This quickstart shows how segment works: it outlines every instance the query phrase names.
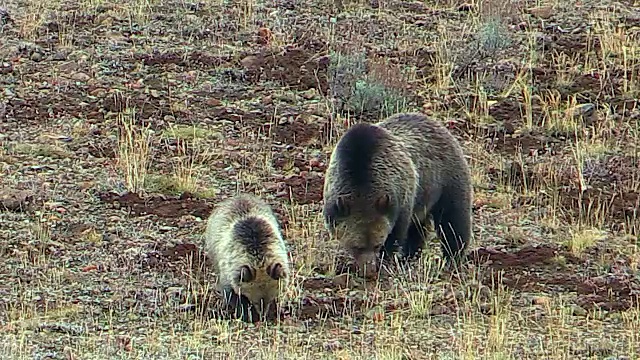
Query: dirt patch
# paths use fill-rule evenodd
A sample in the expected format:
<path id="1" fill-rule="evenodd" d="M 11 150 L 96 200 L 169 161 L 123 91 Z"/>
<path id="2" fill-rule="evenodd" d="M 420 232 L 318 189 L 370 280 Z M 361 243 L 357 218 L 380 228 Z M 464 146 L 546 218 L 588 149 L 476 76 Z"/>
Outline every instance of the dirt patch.
<path id="1" fill-rule="evenodd" d="M 302 286 L 305 290 L 314 291 L 328 289 L 333 289 L 333 290 L 337 289 L 335 283 L 331 280 L 327 278 L 308 278 L 303 281 Z"/>
<path id="2" fill-rule="evenodd" d="M 218 67 L 231 61 L 231 57 L 228 56 L 214 55 L 199 51 L 195 51 L 187 54 L 182 53 L 170 52 L 147 54 L 137 54 L 134 58 L 148 66 L 173 64 L 187 68 L 201 68 L 208 69 L 212 67 Z"/>
<path id="3" fill-rule="evenodd" d="M 578 34 L 570 34 L 572 33 L 565 34 L 557 32 L 553 32 L 546 37 L 542 43 L 545 50 L 551 51 L 555 50 L 559 53 L 563 53 L 570 56 L 576 54 L 580 54 L 582 50 L 589 48 L 597 51 L 600 46 L 600 42 L 598 37 L 591 37 L 586 34 L 576 33 Z"/>
<path id="4" fill-rule="evenodd" d="M 336 318 L 342 317 L 346 314 L 363 314 L 366 305 L 364 299 L 360 298 L 337 296 L 319 296 L 308 296 L 302 299 L 301 303 L 295 304 L 287 304 L 284 308 L 285 312 L 301 320 L 317 319 Z M 328 278 L 310 278 L 304 280 L 302 285 L 305 290 L 316 294 L 320 292 L 331 292 L 340 290 L 341 286 L 334 281 Z M 396 310 L 401 305 L 397 304 L 386 304 L 383 311 L 388 312 Z"/>
<path id="5" fill-rule="evenodd" d="M 501 252 L 488 249 L 478 249 L 472 253 L 472 259 L 486 264 L 492 269 L 501 271 L 500 277 L 492 270 L 491 275 L 483 277 L 482 282 L 488 286 L 496 286 L 499 278 L 501 283 L 510 288 L 523 292 L 568 293 L 577 293 L 576 303 L 587 310 L 597 308 L 609 311 L 617 311 L 626 310 L 638 304 L 638 296 L 640 292 L 640 283 L 630 275 L 614 275 L 610 274 L 602 276 L 577 275 L 575 271 L 570 270 L 566 265 L 571 264 L 581 266 L 585 262 L 559 248 L 548 246 L 541 246 L 537 247 L 529 246 L 512 253 Z M 553 259 L 562 254 L 564 265 Z"/>
<path id="6" fill-rule="evenodd" d="M 135 108 L 137 113 L 133 114 L 135 120 L 134 123 L 140 125 L 149 125 L 152 129 L 156 130 L 160 128 L 163 122 L 155 119 L 162 119 L 168 115 L 172 116 L 183 113 L 183 111 L 174 109 L 160 96 L 155 97 L 136 91 L 126 92 L 128 93 L 104 94 L 103 97 L 99 102 L 101 109 L 115 113 L 123 112 L 128 108 Z"/>
<path id="7" fill-rule="evenodd" d="M 151 196 L 144 199 L 137 194 L 128 192 L 120 196 L 114 192 L 98 193 L 99 200 L 117 207 L 126 207 L 134 214 L 138 216 L 153 214 L 161 218 L 173 219 L 188 215 L 192 215 L 204 219 L 208 217 L 213 207 L 205 201 L 196 198 L 191 194 L 185 192 L 178 197 L 160 196 Z"/>
<path id="8" fill-rule="evenodd" d="M 596 211 L 611 224 L 613 231 L 628 228 L 633 233 L 637 231 L 640 219 L 637 212 L 640 205 L 640 193 L 634 190 L 636 180 L 639 175 L 637 161 L 631 157 L 614 155 L 585 160 L 581 170 L 572 164 L 563 163 L 560 157 L 543 159 L 539 156 L 553 156 L 558 154 L 553 152 L 541 153 L 544 149 L 539 149 L 535 154 L 536 149 L 530 149 L 531 158 L 524 158 L 525 162 L 517 161 L 509 161 L 501 168 L 488 168 L 488 175 L 493 182 L 508 184 L 516 189 L 529 191 L 543 189 L 556 193 L 560 205 L 566 210 L 559 214 L 572 223 L 581 216 L 592 217 Z M 514 203 L 519 205 L 530 204 L 532 196 L 519 196 Z M 581 190 L 581 178 L 586 186 Z M 558 203 L 548 204 L 555 207 Z"/>
<path id="9" fill-rule="evenodd" d="M 324 180 L 324 175 L 316 172 L 310 173 L 304 172 L 306 173 L 286 177 L 279 185 L 278 197 L 292 200 L 299 204 L 308 204 L 320 202 L 322 200 Z"/>
<path id="10" fill-rule="evenodd" d="M 572 273 L 544 274 L 527 273 L 514 271 L 505 273 L 502 278 L 502 283 L 512 289 L 524 292 L 547 293 L 573 293 L 577 295 L 575 302 L 586 310 L 625 311 L 639 304 L 640 283 L 628 275 L 620 278 L 609 275 L 598 277 L 581 277 Z M 496 285 L 489 278 L 483 281 L 487 286 Z"/>
<path id="11" fill-rule="evenodd" d="M 233 122 L 236 129 L 241 130 L 243 129 L 243 126 L 257 126 L 261 125 L 265 122 L 264 119 L 253 114 L 234 107 L 222 107 L 209 110 L 211 115 L 210 120 L 218 122 L 222 120 L 227 120 Z"/>
<path id="12" fill-rule="evenodd" d="M 281 52 L 262 51 L 245 57 L 240 61 L 240 65 L 244 67 L 249 78 L 256 82 L 263 80 L 279 82 L 294 89 L 302 91 L 314 88 L 318 89 L 321 93 L 326 94 L 328 89 L 327 73 L 329 62 L 323 57 L 318 57 L 315 51 L 299 47 L 290 47 Z"/>
<path id="13" fill-rule="evenodd" d="M 324 298 L 316 297 L 312 298 L 308 297 L 302 299 L 302 304 L 289 304 L 285 307 L 284 312 L 300 320 L 306 320 L 336 318 L 356 312 L 361 312 L 364 302 L 365 301 L 359 299 L 339 298 Z"/>
<path id="14" fill-rule="evenodd" d="M 512 99 L 507 99 L 494 104 L 489 109 L 489 115 L 498 122 L 494 125 L 483 126 L 481 129 L 469 129 L 470 134 L 477 133 L 482 133 L 490 151 L 498 151 L 505 154 L 511 155 L 515 153 L 530 154 L 535 154 L 539 155 L 551 152 L 562 144 L 562 140 L 547 135 L 540 131 L 516 131 L 523 126 L 523 108 L 524 104 Z M 534 125 L 538 126 L 543 121 L 543 115 L 539 105 L 532 106 L 532 118 Z"/>
<path id="15" fill-rule="evenodd" d="M 640 106 L 640 100 L 636 99 L 622 98 L 615 98 L 610 101 L 609 106 L 613 113 L 620 115 L 624 118 L 629 117 L 638 116 L 634 114 Z M 625 122 L 620 119 L 619 124 L 620 126 L 624 126 Z M 640 73 L 639 69 L 636 73 Z"/>
<path id="16" fill-rule="evenodd" d="M 180 260 L 186 259 L 190 257 L 195 258 L 206 258 L 206 255 L 198 249 L 197 245 L 190 243 L 184 243 L 182 244 L 178 244 L 174 246 L 169 247 L 162 251 L 162 256 L 172 262 L 176 262 Z"/>
<path id="17" fill-rule="evenodd" d="M 286 144 L 294 144 L 297 146 L 302 146 L 314 143 L 319 143 L 319 140 L 326 138 L 326 122 L 321 122 L 315 121 L 305 116 L 298 116 L 292 121 L 277 125 L 271 126 L 271 130 L 276 140 Z"/>
<path id="18" fill-rule="evenodd" d="M 633 191 L 626 191 L 607 189 L 589 188 L 582 191 L 575 188 L 568 188 L 560 191 L 560 197 L 562 205 L 566 208 L 571 219 L 584 215 L 589 217 L 593 216 L 595 212 L 601 213 L 604 218 L 611 221 L 610 225 L 613 231 L 618 231 L 626 229 L 632 234 L 637 234 L 640 229 L 640 214 L 637 213 L 640 208 L 640 193 Z"/>
<path id="19" fill-rule="evenodd" d="M 273 155 L 272 162 L 272 166 L 277 169 L 286 172 L 295 169 L 299 171 L 314 171 L 324 173 L 326 169 L 326 163 L 316 158 L 311 157 L 305 152 L 297 152 L 293 153 L 285 152 L 278 152 Z"/>
<path id="20" fill-rule="evenodd" d="M 66 91 L 64 95 L 53 92 L 45 96 L 38 93 L 27 93 L 25 98 L 17 98 L 9 99 L 6 103 L 5 115 L 9 118 L 20 119 L 20 123 L 27 124 L 40 123 L 63 117 L 81 117 L 102 118 L 102 114 L 98 112 L 99 108 L 98 104 L 92 100 L 86 101 L 87 98 L 85 90 L 73 84 L 66 84 Z M 86 106 L 80 106 L 80 104 L 85 102 Z"/>
<path id="21" fill-rule="evenodd" d="M 578 263 L 582 262 L 578 258 L 559 248 L 545 245 L 539 246 L 527 246 L 513 253 L 504 252 L 486 248 L 480 248 L 470 253 L 470 260 L 481 264 L 488 263 L 491 268 L 498 269 L 502 269 L 518 267 L 529 267 L 551 265 L 555 263 L 554 258 L 560 255 L 564 256 L 567 261 L 571 263 Z"/>
<path id="22" fill-rule="evenodd" d="M 604 276 L 589 279 L 577 284 L 576 290 L 579 295 L 578 304 L 586 308 L 599 308 L 608 311 L 624 311 L 639 303 L 640 289 L 640 285 L 637 280 L 629 275 L 624 275 L 620 277 L 609 274 Z"/>
<path id="23" fill-rule="evenodd" d="M 562 96 L 562 100 L 565 101 L 571 96 L 576 95 L 580 95 L 581 101 L 588 102 L 595 102 L 601 97 L 603 90 L 601 80 L 599 75 L 588 74 L 584 74 L 575 78 L 572 83 L 566 86 L 558 86 L 558 90 Z"/>
<path id="24" fill-rule="evenodd" d="M 0 191 L 0 211 L 26 212 L 33 209 L 33 204 L 36 194 L 33 192 L 25 190 L 2 188 Z"/>
<path id="25" fill-rule="evenodd" d="M 488 112 L 490 116 L 496 120 L 504 123 L 504 127 L 508 129 L 513 128 L 515 119 L 520 119 L 522 115 L 521 105 L 518 101 L 511 99 L 506 99 L 497 103 L 490 107 Z"/>
<path id="26" fill-rule="evenodd" d="M 552 138 L 539 133 L 523 133 L 515 135 L 511 135 L 507 129 L 496 129 L 490 131 L 486 137 L 488 140 L 488 146 L 490 151 L 497 151 L 511 155 L 518 153 L 532 155 L 543 155 L 554 151 L 558 146 L 558 141 Z"/>
<path id="27" fill-rule="evenodd" d="M 152 251 L 145 254 L 143 259 L 143 263 L 146 267 L 155 269 L 157 271 L 177 271 L 182 272 L 186 267 L 197 273 L 202 274 L 207 270 L 208 260 L 208 255 L 195 244 L 191 243 L 181 243 L 171 246 L 165 247 L 164 249 Z"/>

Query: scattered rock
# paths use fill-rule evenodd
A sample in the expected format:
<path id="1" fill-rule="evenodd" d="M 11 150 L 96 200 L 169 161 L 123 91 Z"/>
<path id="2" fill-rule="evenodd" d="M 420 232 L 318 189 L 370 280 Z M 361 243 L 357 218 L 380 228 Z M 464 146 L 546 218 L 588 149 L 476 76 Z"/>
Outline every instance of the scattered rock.
<path id="1" fill-rule="evenodd" d="M 584 103 L 586 104 L 581 104 L 567 110 L 569 115 L 575 118 L 580 118 L 588 125 L 593 123 L 593 119 L 595 114 L 595 110 L 596 108 L 594 104 L 590 103 Z"/>
<path id="2" fill-rule="evenodd" d="M 257 56 L 250 55 L 240 60 L 240 63 L 245 69 L 250 70 L 256 70 L 260 68 L 263 64 L 264 63 L 262 59 L 261 59 Z"/>
<path id="3" fill-rule="evenodd" d="M 71 79 L 75 80 L 76 81 L 84 82 L 88 81 L 91 77 L 87 74 L 82 72 L 77 72 L 73 74 L 72 73 Z"/>
<path id="4" fill-rule="evenodd" d="M 51 324 L 46 323 L 38 325 L 37 331 L 50 331 L 79 336 L 83 334 L 84 330 L 82 326 L 72 324 L 60 323 L 55 323 Z"/>
<path id="5" fill-rule="evenodd" d="M 30 191 L 24 190 L 16 190 L 8 188 L 2 188 L 0 191 L 0 210 L 6 210 L 10 211 L 21 212 L 26 211 L 34 197 L 34 193 Z"/>
<path id="6" fill-rule="evenodd" d="M 448 314 L 450 311 L 450 309 L 446 306 L 442 304 L 436 304 L 431 308 L 430 315 L 441 315 Z"/>
<path id="7" fill-rule="evenodd" d="M 550 18 L 553 14 L 553 7 L 549 5 L 545 6 L 541 6 L 533 7 L 527 9 L 526 12 L 531 15 L 542 19 L 546 19 Z"/>
<path id="8" fill-rule="evenodd" d="M 269 45 L 273 37 L 273 35 L 270 29 L 263 27 L 262 27 L 258 29 L 258 43 L 262 45 Z"/>
<path id="9" fill-rule="evenodd" d="M 353 281 L 350 274 L 346 273 L 335 276 L 333 279 L 333 283 L 340 288 L 347 288 L 351 286 L 353 282 Z"/>
<path id="10" fill-rule="evenodd" d="M 533 305 L 547 306 L 550 304 L 551 300 L 548 296 L 535 296 L 531 299 Z"/>
<path id="11" fill-rule="evenodd" d="M 308 90 L 300 93 L 300 95 L 304 98 L 308 100 L 312 100 L 313 99 L 317 96 L 317 92 L 315 88 L 312 88 Z"/>
<path id="12" fill-rule="evenodd" d="M 206 104 L 210 106 L 217 107 L 222 105 L 222 102 L 219 100 L 215 98 L 211 98 L 206 101 Z"/>
<path id="13" fill-rule="evenodd" d="M 52 60 L 57 61 L 62 61 L 67 60 L 68 56 L 68 53 L 63 51 L 58 51 L 54 53 L 52 57 Z"/>
<path id="14" fill-rule="evenodd" d="M 12 73 L 14 69 L 12 63 L 8 62 L 0 62 L 0 74 L 2 74 L 4 75 Z"/>
<path id="15" fill-rule="evenodd" d="M 572 304 L 571 307 L 571 314 L 575 316 L 586 316 L 588 312 L 585 309 L 578 305 L 574 304 Z"/>
<path id="16" fill-rule="evenodd" d="M 115 206 L 129 207 L 136 215 L 143 215 L 152 214 L 162 218 L 168 218 L 173 219 L 180 218 L 185 215 L 192 215 L 202 219 L 207 218 L 213 206 L 203 200 L 192 198 L 190 194 L 184 194 L 180 197 L 158 196 L 154 196 L 142 198 L 138 194 L 132 193 L 126 193 L 122 195 L 112 192 L 98 194 L 100 198 L 103 202 L 115 204 Z"/>
<path id="17" fill-rule="evenodd" d="M 30 58 L 32 61 L 39 62 L 43 60 L 44 58 L 43 54 L 39 52 L 35 52 L 31 54 Z"/>

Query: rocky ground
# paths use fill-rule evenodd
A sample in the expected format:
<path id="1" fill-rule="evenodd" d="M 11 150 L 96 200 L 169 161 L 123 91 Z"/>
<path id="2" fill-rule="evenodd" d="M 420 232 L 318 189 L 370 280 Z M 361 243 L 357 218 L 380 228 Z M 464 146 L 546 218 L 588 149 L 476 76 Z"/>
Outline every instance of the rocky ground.
<path id="1" fill-rule="evenodd" d="M 640 353 L 639 196 L 640 106 L 640 3 L 631 1 L 355 1 L 341 0 L 127 1 L 3 0 L 0 11 L 0 359 L 138 359 L 260 358 L 509 359 L 636 359 Z M 407 110 L 422 111 L 442 121 L 461 140 L 473 171 L 475 193 L 473 245 L 469 262 L 458 277 L 438 269 L 440 253 L 436 238 L 421 260 L 404 269 L 396 269 L 373 282 L 346 274 L 345 255 L 325 234 L 320 215 L 324 170 L 335 139 L 351 124 Z M 279 212 L 296 274 L 276 317 L 258 325 L 231 321 L 219 309 L 219 297 L 213 288 L 215 276 L 200 249 L 205 219 L 216 202 L 240 190 L 262 195 Z"/>

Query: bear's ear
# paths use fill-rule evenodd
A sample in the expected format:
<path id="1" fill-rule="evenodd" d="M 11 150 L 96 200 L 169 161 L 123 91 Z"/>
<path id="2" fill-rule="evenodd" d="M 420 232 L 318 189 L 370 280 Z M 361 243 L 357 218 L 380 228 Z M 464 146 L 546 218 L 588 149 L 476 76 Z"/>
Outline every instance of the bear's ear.
<path id="1" fill-rule="evenodd" d="M 281 263 L 275 263 L 269 265 L 266 270 L 267 274 L 274 280 L 278 280 L 282 279 L 286 277 L 286 272 L 284 268 Z"/>
<path id="2" fill-rule="evenodd" d="M 236 273 L 236 277 L 235 279 L 237 283 L 243 283 L 241 282 L 247 283 L 252 281 L 255 277 L 255 270 L 251 267 L 247 265 L 244 265 L 240 267 Z"/>
<path id="3" fill-rule="evenodd" d="M 375 207 L 376 209 L 379 213 L 383 214 L 387 213 L 389 209 L 391 206 L 391 199 L 389 194 L 385 193 L 377 198 L 375 201 Z"/>

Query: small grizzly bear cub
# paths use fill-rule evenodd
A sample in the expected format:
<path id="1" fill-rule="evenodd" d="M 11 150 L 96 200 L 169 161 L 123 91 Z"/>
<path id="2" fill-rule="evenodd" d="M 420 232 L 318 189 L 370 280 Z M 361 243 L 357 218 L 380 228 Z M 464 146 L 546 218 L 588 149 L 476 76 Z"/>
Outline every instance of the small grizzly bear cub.
<path id="1" fill-rule="evenodd" d="M 219 276 L 218 285 L 224 296 L 226 306 L 234 308 L 236 317 L 253 322 L 266 315 L 274 300 L 279 296 L 281 287 L 287 285 L 290 272 L 288 253 L 278 221 L 269 205 L 256 196 L 249 194 L 239 194 L 220 203 L 209 216 L 205 236 L 205 248 Z"/>

